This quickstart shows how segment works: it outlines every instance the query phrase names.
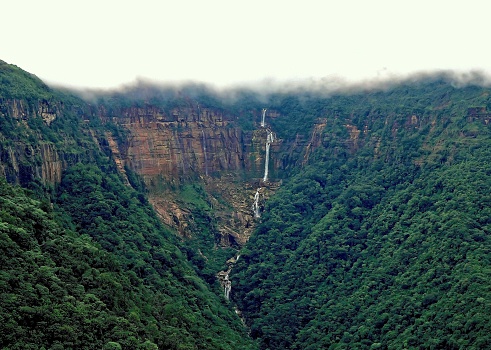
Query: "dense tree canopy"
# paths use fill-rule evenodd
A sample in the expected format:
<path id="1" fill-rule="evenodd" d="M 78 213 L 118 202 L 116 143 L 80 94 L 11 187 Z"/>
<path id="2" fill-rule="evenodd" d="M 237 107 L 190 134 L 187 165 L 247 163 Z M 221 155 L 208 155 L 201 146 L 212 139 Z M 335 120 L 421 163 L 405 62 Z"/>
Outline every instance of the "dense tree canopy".
<path id="1" fill-rule="evenodd" d="M 67 91 L 50 88 L 34 76 L 0 60 L 0 170 L 6 179 L 0 179 L 0 346 L 5 349 L 369 349 L 479 349 L 491 347 L 490 241 L 491 109 L 491 89 L 475 85 L 460 86 L 443 74 L 383 85 L 332 91 L 298 91 L 262 93 L 242 89 L 226 95 L 196 84 L 179 88 L 140 85 L 123 91 L 98 94 L 89 103 Z M 278 138 L 274 176 L 282 179 L 280 188 L 268 199 L 254 232 L 231 273 L 232 286 L 231 301 L 225 299 L 216 278 L 217 271 L 227 268 L 226 261 L 236 254 L 236 247 L 218 248 L 218 229 L 203 179 L 194 178 L 168 188 L 192 217 L 192 237 L 179 237 L 161 223 L 147 200 L 145 184 L 127 167 L 124 181 L 105 137 L 110 134 L 122 148 L 132 132 L 111 121 L 123 107 L 152 106 L 168 114 L 180 108 L 196 111 L 202 106 L 228 116 L 231 124 L 250 134 L 257 124 L 257 112 L 267 107 L 272 113 L 267 122 Z M 54 173 L 49 182 L 41 173 L 48 168 Z"/>
<path id="2" fill-rule="evenodd" d="M 376 99 L 377 94 L 365 97 L 375 106 L 387 104 L 385 115 L 368 107 L 365 119 L 357 117 L 360 96 L 351 96 L 352 104 L 339 108 L 341 125 L 356 122 L 362 131 L 364 123 L 369 131 L 358 139 L 356 146 L 343 135 L 335 120 L 324 131 L 324 149 L 319 149 L 312 162 L 289 179 L 268 203 L 261 223 L 244 250 L 232 276 L 234 287 L 232 296 L 251 328 L 251 335 L 260 340 L 261 349 L 414 348 L 468 349 L 486 348 L 491 346 L 489 308 L 489 253 L 491 249 L 489 207 L 491 198 L 489 194 L 491 167 L 488 160 L 491 155 L 489 128 L 483 120 L 470 121 L 461 101 L 449 99 L 452 94 L 470 99 L 481 98 L 482 90 L 476 97 L 474 89 L 460 90 L 436 84 L 434 91 L 395 91 L 404 104 L 399 112 L 389 93 L 380 93 L 381 101 Z M 418 111 L 420 101 L 427 101 L 426 94 L 432 97 L 427 106 L 444 103 L 446 107 L 436 111 Z M 412 115 L 425 122 L 411 124 L 407 119 Z M 438 89 L 446 90 L 448 95 L 440 95 Z"/>
<path id="3" fill-rule="evenodd" d="M 211 271 L 203 271 L 188 261 L 188 257 L 199 256 L 196 246 L 188 246 L 183 255 L 181 239 L 161 224 L 146 198 L 145 190 L 137 176 L 128 170 L 129 181 L 135 188 L 125 183 L 118 172 L 103 135 L 108 132 L 123 139 L 125 131 L 111 123 L 103 125 L 98 118 L 91 118 L 91 105 L 69 93 L 49 88 L 38 79 L 14 66 L 0 62 L 0 170 L 5 176 L 0 182 L 0 348 L 8 349 L 256 349 L 244 326 L 222 294 L 215 279 L 209 279 Z M 56 176 L 57 164 L 64 168 L 60 183 L 48 183 L 40 174 L 47 166 Z M 43 108 L 57 117 L 49 123 L 43 120 Z M 15 182 L 30 190 L 14 187 Z M 202 276 L 209 276 L 206 283 Z"/>

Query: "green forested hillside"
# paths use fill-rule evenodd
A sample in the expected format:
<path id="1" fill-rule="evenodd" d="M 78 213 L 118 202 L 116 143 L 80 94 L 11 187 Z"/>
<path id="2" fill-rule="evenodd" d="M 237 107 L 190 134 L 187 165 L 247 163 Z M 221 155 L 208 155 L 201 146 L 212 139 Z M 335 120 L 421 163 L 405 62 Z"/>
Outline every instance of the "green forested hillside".
<path id="1" fill-rule="evenodd" d="M 48 203 L 30 199 L 22 189 L 9 186 L 3 180 L 0 184 L 1 222 L 1 312 L 0 335 L 3 349 L 85 349 L 103 348 L 152 349 L 158 347 L 162 349 L 232 349 L 237 343 L 247 349 L 247 342 L 240 323 L 185 262 L 173 238 L 161 226 L 145 206 L 138 201 L 137 195 L 110 176 L 103 180 L 101 171 L 94 167 L 80 165 L 68 172 L 61 186 L 59 203 L 70 203 L 62 210 L 64 217 L 60 219 Z M 63 229 L 59 223 L 61 219 L 71 229 Z"/>
<path id="2" fill-rule="evenodd" d="M 477 103 L 487 103 L 488 90 L 472 87 L 458 89 L 443 83 L 431 83 L 406 90 L 399 87 L 391 91 L 344 97 L 352 103 L 339 106 L 339 118 L 329 121 L 324 133 L 323 146 L 309 165 L 290 178 L 268 203 L 258 229 L 249 241 L 232 273 L 233 289 L 232 296 L 251 328 L 251 335 L 260 340 L 261 349 L 422 349 L 480 349 L 491 347 L 491 307 L 489 254 L 491 250 L 490 227 L 491 145 L 490 130 L 485 120 L 468 118 L 467 109 Z M 367 126 L 365 135 L 361 134 L 356 149 L 342 125 Z M 412 124 L 407 119 L 413 115 L 425 122 Z"/>
<path id="3" fill-rule="evenodd" d="M 118 134 L 117 126 L 103 125 L 90 114 L 91 107 L 80 99 L 65 92 L 50 89 L 34 77 L 16 67 L 0 62 L 0 169 L 5 176 L 0 183 L 0 348 L 5 349 L 250 349 L 256 348 L 231 306 L 224 298 L 217 282 L 207 283 L 198 276 L 193 266 L 182 252 L 179 239 L 159 222 L 134 174 L 128 173 L 137 190 L 124 183 L 101 135 L 108 131 Z M 48 123 L 42 119 L 47 114 L 57 116 Z M 63 170 L 59 182 L 49 182 Z M 187 255 L 199 254 L 187 248 Z M 14 186 L 15 182 L 30 190 Z"/>
<path id="4" fill-rule="evenodd" d="M 367 349 L 480 349 L 491 347 L 490 235 L 491 139 L 491 89 L 472 84 L 456 85 L 449 75 L 436 75 L 379 86 L 326 92 L 307 90 L 264 94 L 247 90 L 218 94 L 203 86 L 174 87 L 137 86 L 126 91 L 95 95 L 90 103 L 66 91 L 50 88 L 34 76 L 0 60 L 0 171 L 6 179 L 0 179 L 0 347 L 7 349 Z M 215 274 L 228 267 L 225 262 L 236 253 L 235 248 L 219 249 L 213 202 L 208 199 L 204 178 L 190 178 L 178 186 L 169 186 L 191 220 L 192 238 L 180 237 L 162 224 L 148 202 L 146 190 L 138 175 L 116 163 L 107 135 L 124 145 L 132 131 L 112 123 L 109 111 L 131 106 L 156 106 L 166 113 L 179 106 L 202 106 L 229 116 L 234 127 L 240 127 L 250 138 L 258 123 L 257 112 L 267 107 L 271 112 L 266 123 L 278 139 L 272 147 L 273 184 L 264 183 L 241 170 L 249 192 L 252 184 L 272 188 L 260 216 L 247 224 L 257 226 L 231 273 L 232 286 L 231 301 L 225 299 Z M 229 186 L 234 191 L 245 191 L 239 184 Z M 220 181 L 213 187 L 219 199 Z M 247 328 L 234 311 L 235 305 Z"/>

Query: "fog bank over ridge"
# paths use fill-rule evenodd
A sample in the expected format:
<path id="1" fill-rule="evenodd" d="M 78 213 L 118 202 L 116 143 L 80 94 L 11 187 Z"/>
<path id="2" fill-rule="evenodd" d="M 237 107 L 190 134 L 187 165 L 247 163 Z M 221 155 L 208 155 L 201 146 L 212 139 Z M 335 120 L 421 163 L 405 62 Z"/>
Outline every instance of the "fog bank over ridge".
<path id="1" fill-rule="evenodd" d="M 418 84 L 419 82 L 440 81 L 450 84 L 457 88 L 468 86 L 474 86 L 487 87 L 491 86 L 491 74 L 480 69 L 464 71 L 453 70 L 423 71 L 405 74 L 385 73 L 376 77 L 358 80 L 351 80 L 344 77 L 334 75 L 321 78 L 299 79 L 266 79 L 256 82 L 238 83 L 225 86 L 221 86 L 211 83 L 189 80 L 177 82 L 166 82 L 145 78 L 139 78 L 132 82 L 108 89 L 83 89 L 55 84 L 46 83 L 55 88 L 69 89 L 89 101 L 101 96 L 116 95 L 122 94 L 131 99 L 142 100 L 153 98 L 168 98 L 175 97 L 180 94 L 196 98 L 201 95 L 211 95 L 217 98 L 232 101 L 240 98 L 245 93 L 251 94 L 256 98 L 260 100 L 272 94 L 283 93 L 315 94 L 323 96 L 349 94 L 373 91 L 384 91 L 401 84 Z"/>

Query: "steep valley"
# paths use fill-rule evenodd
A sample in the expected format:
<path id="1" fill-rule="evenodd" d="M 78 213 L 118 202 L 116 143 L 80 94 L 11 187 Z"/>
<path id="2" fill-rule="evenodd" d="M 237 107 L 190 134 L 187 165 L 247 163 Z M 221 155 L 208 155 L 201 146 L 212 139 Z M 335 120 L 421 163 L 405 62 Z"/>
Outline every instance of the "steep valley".
<path id="1" fill-rule="evenodd" d="M 434 75 L 382 85 L 334 91 L 302 90 L 262 93 L 243 89 L 228 95 L 200 86 L 166 87 L 136 85 L 128 89 L 87 94 L 49 87 L 34 76 L 0 60 L 0 230 L 3 256 L 0 283 L 0 343 L 4 349 L 36 348 L 171 349 L 474 349 L 490 347 L 490 209 L 491 90 L 478 84 L 459 86 L 447 75 Z"/>
<path id="2" fill-rule="evenodd" d="M 215 219 L 222 237 L 220 241 L 225 245 L 235 244 L 241 246 L 245 243 L 253 227 L 253 219 L 251 209 L 253 195 L 261 180 L 264 170 L 265 156 L 266 130 L 262 128 L 245 132 L 237 125 L 236 117 L 222 114 L 225 112 L 189 106 L 173 109 L 168 117 L 164 111 L 156 107 L 147 106 L 143 108 L 131 108 L 127 110 L 113 111 L 111 116 L 101 115 L 102 122 L 110 121 L 124 129 L 126 137 L 118 143 L 113 136 L 108 135 L 108 145 L 121 172 L 127 167 L 141 176 L 149 193 L 149 198 L 164 222 L 177 230 L 181 235 L 189 237 L 193 234 L 187 230 L 191 218 L 189 210 L 180 203 L 175 189 L 187 183 L 201 183 L 206 190 L 206 199 L 216 215 Z M 272 173 L 276 175 L 283 171 L 278 155 L 287 152 L 280 139 L 272 147 Z M 274 180 L 262 185 L 273 190 L 276 186 Z M 291 148 L 300 147 L 296 144 L 286 146 Z"/>

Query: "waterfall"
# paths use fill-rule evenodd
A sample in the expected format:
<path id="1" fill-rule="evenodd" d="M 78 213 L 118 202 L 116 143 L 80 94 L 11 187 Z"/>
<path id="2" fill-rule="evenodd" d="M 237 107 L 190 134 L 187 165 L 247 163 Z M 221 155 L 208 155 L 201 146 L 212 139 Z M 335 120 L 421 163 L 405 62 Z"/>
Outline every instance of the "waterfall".
<path id="1" fill-rule="evenodd" d="M 206 140 L 204 131 L 202 128 L 202 140 L 204 156 L 205 168 L 205 175 L 208 176 L 208 163 L 206 149 Z"/>
<path id="2" fill-rule="evenodd" d="M 228 277 L 228 272 L 225 276 L 224 281 L 224 295 L 227 300 L 229 300 L 231 289 L 231 282 Z"/>
<path id="3" fill-rule="evenodd" d="M 260 216 L 259 207 L 259 190 L 258 188 L 254 197 L 254 203 L 252 207 L 254 213 L 254 217 L 257 218 L 261 217 Z M 241 255 L 237 256 L 237 261 L 238 259 L 238 257 Z"/>
<path id="4" fill-rule="evenodd" d="M 265 165 L 265 169 L 263 181 L 266 182 L 268 177 L 269 158 L 270 144 L 275 141 L 274 140 L 273 133 L 270 131 L 268 131 L 268 134 L 266 144 L 266 148 Z"/>
<path id="5" fill-rule="evenodd" d="M 227 261 L 227 266 L 228 266 L 227 270 L 220 271 L 216 276 L 218 279 L 221 285 L 224 289 L 224 297 L 228 300 L 229 300 L 232 287 L 232 282 L 229 278 L 229 275 L 234 265 L 238 260 L 241 254 L 237 254 L 237 256 L 233 257 L 228 260 Z"/>
<path id="6" fill-rule="evenodd" d="M 262 110 L 262 114 L 261 127 L 263 127 L 264 129 L 265 125 L 265 118 L 266 110 L 268 109 L 264 108 Z"/>

